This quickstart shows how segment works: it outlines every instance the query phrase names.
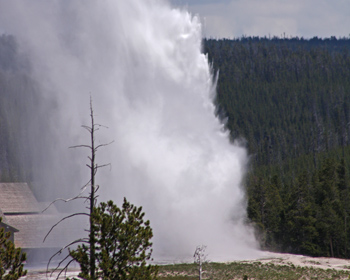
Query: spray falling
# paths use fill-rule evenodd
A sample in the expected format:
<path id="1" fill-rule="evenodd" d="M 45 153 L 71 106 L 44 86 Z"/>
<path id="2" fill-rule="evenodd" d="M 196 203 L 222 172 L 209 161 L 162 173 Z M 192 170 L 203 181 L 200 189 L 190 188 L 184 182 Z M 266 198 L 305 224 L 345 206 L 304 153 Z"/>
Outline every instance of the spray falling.
<path id="1" fill-rule="evenodd" d="M 87 136 L 79 129 L 80 125 L 88 122 L 89 97 L 91 93 L 97 122 L 110 127 L 97 135 L 102 143 L 114 140 L 113 144 L 97 155 L 100 163 L 111 163 L 113 169 L 101 171 L 99 177 L 101 200 L 112 199 L 119 204 L 125 195 L 132 203 L 142 206 L 154 230 L 154 251 L 156 258 L 190 258 L 197 245 L 205 244 L 210 259 L 239 259 L 253 257 L 256 252 L 253 234 L 244 224 L 245 212 L 244 193 L 240 187 L 247 159 L 246 151 L 237 145 L 231 145 L 219 121 L 215 118 L 212 100 L 215 93 L 215 85 L 206 56 L 201 53 L 201 27 L 197 18 L 184 11 L 173 9 L 166 2 L 157 0 L 101 1 L 88 0 L 56 1 L 38 0 L 32 1 L 0 0 L 0 32 L 15 35 L 20 44 L 22 52 L 30 58 L 33 78 L 37 81 L 41 94 L 41 101 L 35 113 L 43 117 L 46 128 L 44 132 L 38 128 L 41 146 L 32 149 L 37 171 L 37 180 L 45 182 L 45 192 L 68 196 L 71 190 L 86 182 L 83 158 L 78 152 L 67 151 L 67 147 L 89 141 Z"/>

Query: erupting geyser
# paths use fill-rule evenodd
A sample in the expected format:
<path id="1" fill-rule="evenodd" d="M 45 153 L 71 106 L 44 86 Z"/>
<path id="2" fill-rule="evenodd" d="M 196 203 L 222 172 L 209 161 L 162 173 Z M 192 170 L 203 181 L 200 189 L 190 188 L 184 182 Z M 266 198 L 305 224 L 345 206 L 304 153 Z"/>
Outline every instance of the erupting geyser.
<path id="1" fill-rule="evenodd" d="M 154 258 L 191 258 L 197 245 L 207 245 L 208 259 L 239 259 L 253 257 L 256 252 L 253 232 L 243 224 L 246 216 L 244 194 L 241 185 L 247 159 L 246 151 L 238 145 L 231 144 L 219 121 L 214 114 L 213 98 L 215 94 L 215 84 L 206 56 L 201 53 L 201 26 L 197 18 L 184 11 L 171 8 L 167 2 L 155 0 L 102 1 L 90 0 L 51 1 L 47 0 L 0 0 L 0 32 L 15 35 L 23 55 L 27 55 L 31 65 L 31 72 L 42 95 L 42 101 L 36 112 L 47 125 L 45 131 L 37 129 L 45 140 L 45 145 L 33 150 L 38 181 L 44 180 L 45 192 L 68 196 L 86 182 L 89 175 L 85 169 L 84 154 L 66 149 L 70 146 L 89 142 L 88 135 L 78 127 L 89 122 L 89 97 L 91 93 L 97 122 L 107 126 L 109 130 L 101 130 L 97 136 L 101 142 L 116 141 L 97 155 L 99 163 L 111 163 L 112 169 L 99 170 L 100 200 L 112 199 L 119 204 L 125 195 L 132 203 L 142 206 L 154 230 Z"/>

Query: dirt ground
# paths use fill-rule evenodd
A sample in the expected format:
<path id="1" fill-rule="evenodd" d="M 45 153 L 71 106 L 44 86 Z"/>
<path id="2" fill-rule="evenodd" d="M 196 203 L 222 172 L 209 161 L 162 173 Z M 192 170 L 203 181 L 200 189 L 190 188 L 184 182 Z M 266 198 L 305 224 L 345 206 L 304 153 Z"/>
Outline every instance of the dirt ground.
<path id="1" fill-rule="evenodd" d="M 260 258 L 252 260 L 242 260 L 242 262 L 247 263 L 252 263 L 257 261 L 268 264 L 269 263 L 284 265 L 305 266 L 318 268 L 323 269 L 327 269 L 346 270 L 350 271 L 350 260 L 334 258 L 316 257 L 309 257 L 301 255 L 285 254 L 280 253 L 264 252 Z M 46 274 L 45 269 L 41 268 L 30 268 L 28 272 L 27 276 L 21 278 L 21 279 L 34 280 L 42 280 L 46 279 L 51 280 L 56 279 L 57 273 L 51 276 Z M 78 275 L 78 270 L 74 269 L 69 271 L 66 276 L 72 277 Z M 64 274 L 58 279 L 65 279 Z"/>
<path id="2" fill-rule="evenodd" d="M 348 270 L 350 271 L 350 260 L 346 259 L 331 258 L 321 257 L 309 257 L 301 255 L 286 254 L 280 253 L 265 252 L 263 256 L 257 260 L 253 260 L 243 261 L 248 263 L 253 262 L 259 261 L 263 263 L 270 263 L 284 265 L 292 265 L 303 267 L 307 266 L 310 267 L 325 269 Z"/>

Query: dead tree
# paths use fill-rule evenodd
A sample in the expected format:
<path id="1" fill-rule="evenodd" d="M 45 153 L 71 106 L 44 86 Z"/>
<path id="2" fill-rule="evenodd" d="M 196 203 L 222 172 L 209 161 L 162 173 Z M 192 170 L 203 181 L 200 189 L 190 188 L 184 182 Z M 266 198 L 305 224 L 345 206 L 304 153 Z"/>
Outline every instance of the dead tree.
<path id="1" fill-rule="evenodd" d="M 47 267 L 47 271 L 53 258 L 61 254 L 67 248 L 69 252 L 71 246 L 78 244 L 88 244 L 90 253 L 90 279 L 95 280 L 96 278 L 96 243 L 95 228 L 93 224 L 92 215 L 95 208 L 98 195 L 97 194 L 99 187 L 95 181 L 95 177 L 98 170 L 103 167 L 110 166 L 110 164 L 97 165 L 95 161 L 96 159 L 96 154 L 99 149 L 112 143 L 95 145 L 95 133 L 104 125 L 96 124 L 94 119 L 94 115 L 91 96 L 90 99 L 90 113 L 91 125 L 82 125 L 82 127 L 88 131 L 90 135 L 90 144 L 83 144 L 70 147 L 71 148 L 86 148 L 90 151 L 90 155 L 88 157 L 89 163 L 85 165 L 89 168 L 90 174 L 90 181 L 82 187 L 80 192 L 77 196 L 67 199 L 58 198 L 49 205 L 44 211 L 50 207 L 54 202 L 61 201 L 68 202 L 79 199 L 83 199 L 88 202 L 88 213 L 74 213 L 63 218 L 51 227 L 50 231 L 45 235 L 44 242 L 54 228 L 65 220 L 77 216 L 88 216 L 89 218 L 89 238 L 80 238 L 69 243 L 58 251 L 50 258 Z M 51 274 L 58 272 L 57 280 L 62 273 L 66 273 L 69 266 L 74 260 L 69 254 L 63 258 L 53 270 Z M 62 268 L 59 267 L 67 260 L 69 260 L 67 264 Z M 85 191 L 90 188 L 88 195 L 84 195 Z"/>
<path id="2" fill-rule="evenodd" d="M 194 257 L 194 261 L 197 265 L 198 263 L 198 268 L 199 280 L 202 280 L 203 265 L 206 261 L 206 259 L 207 255 L 205 254 L 206 246 L 204 245 L 200 245 L 202 246 L 197 246 L 193 257 Z"/>

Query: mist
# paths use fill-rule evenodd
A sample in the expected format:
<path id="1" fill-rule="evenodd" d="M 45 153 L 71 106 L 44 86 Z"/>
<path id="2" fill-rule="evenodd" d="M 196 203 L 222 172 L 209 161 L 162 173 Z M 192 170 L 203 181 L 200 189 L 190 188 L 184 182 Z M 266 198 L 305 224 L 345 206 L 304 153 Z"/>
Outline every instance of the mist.
<path id="1" fill-rule="evenodd" d="M 89 134 L 79 127 L 84 124 L 89 124 L 89 104 L 91 95 L 96 122 L 109 128 L 99 130 L 96 136 L 98 143 L 114 142 L 97 153 L 98 164 L 111 163 L 111 168 L 100 169 L 97 176 L 99 186 L 100 201 L 113 200 L 120 205 L 124 196 L 136 206 L 142 206 L 154 230 L 153 246 L 155 259 L 191 259 L 197 245 L 206 245 L 208 258 L 212 260 L 228 260 L 254 258 L 258 253 L 252 229 L 246 225 L 246 201 L 242 185 L 248 161 L 246 150 L 237 143 L 231 143 L 222 123 L 216 118 L 213 102 L 215 95 L 215 79 L 206 56 L 201 51 L 201 24 L 198 18 L 185 11 L 172 8 L 168 2 L 155 0 L 95 1 L 0 0 L 0 33 L 11 34 L 16 37 L 21 55 L 28 57 L 32 79 L 36 81 L 40 94 L 40 101 L 32 114 L 33 133 L 30 144 L 36 182 L 40 187 L 40 194 L 43 198 L 68 197 L 76 193 L 89 180 L 89 172 L 86 167 L 88 151 L 67 148 L 74 145 L 89 144 Z"/>

